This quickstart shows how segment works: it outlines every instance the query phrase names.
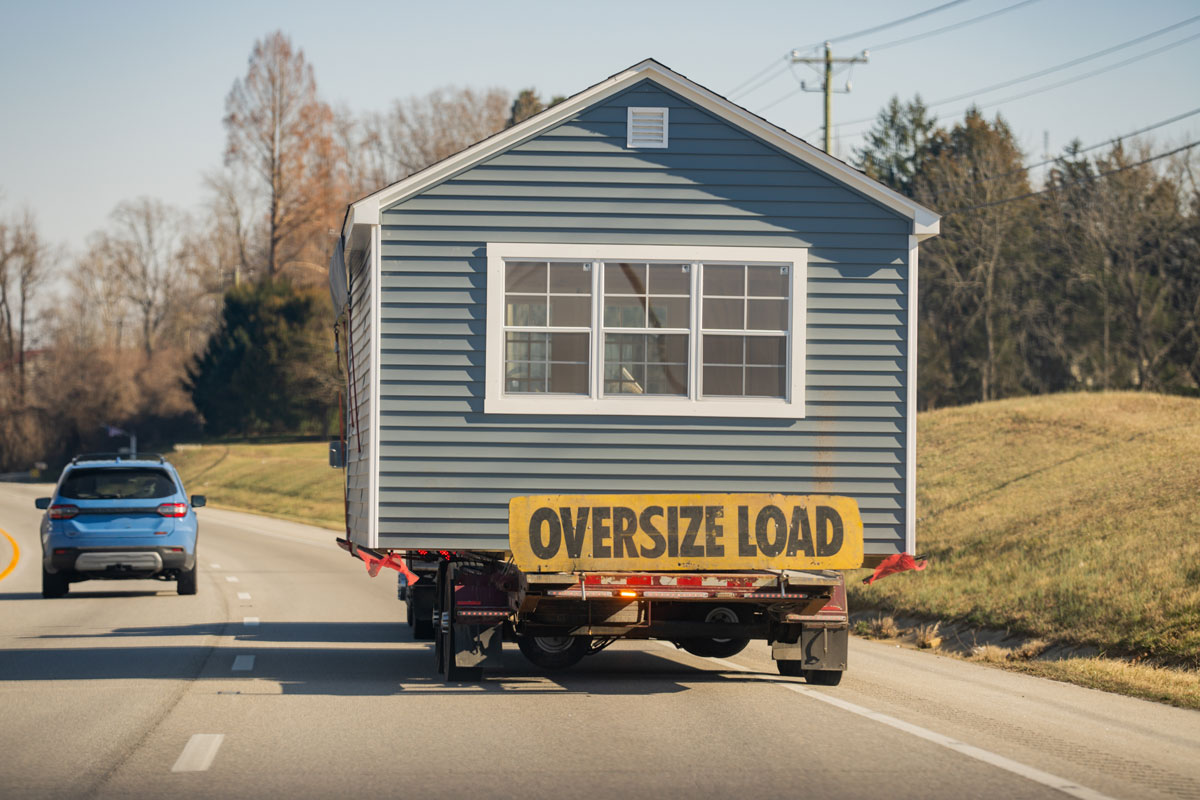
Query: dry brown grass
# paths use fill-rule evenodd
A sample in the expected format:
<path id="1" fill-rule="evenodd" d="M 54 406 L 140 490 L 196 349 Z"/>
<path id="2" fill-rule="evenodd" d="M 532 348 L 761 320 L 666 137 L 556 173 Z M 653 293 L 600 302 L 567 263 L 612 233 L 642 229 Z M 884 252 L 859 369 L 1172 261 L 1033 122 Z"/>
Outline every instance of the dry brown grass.
<path id="1" fill-rule="evenodd" d="M 893 616 L 877 615 L 868 619 L 869 635 L 873 638 L 884 639 L 897 637 L 900 632 Z"/>
<path id="2" fill-rule="evenodd" d="M 918 626 L 915 630 L 915 640 L 918 647 L 922 649 L 937 649 L 942 644 L 942 638 L 940 634 L 941 621 L 930 624 Z"/>
<path id="3" fill-rule="evenodd" d="M 1200 400 L 1140 393 L 1046 395 L 922 413 L 918 423 L 918 551 L 931 557 L 929 570 L 895 576 L 868 586 L 850 580 L 851 607 L 884 609 L 928 619 L 950 619 L 980 628 L 996 628 L 1066 644 L 1088 644 L 1108 653 L 1194 668 L 1200 667 L 1200 500 Z"/>

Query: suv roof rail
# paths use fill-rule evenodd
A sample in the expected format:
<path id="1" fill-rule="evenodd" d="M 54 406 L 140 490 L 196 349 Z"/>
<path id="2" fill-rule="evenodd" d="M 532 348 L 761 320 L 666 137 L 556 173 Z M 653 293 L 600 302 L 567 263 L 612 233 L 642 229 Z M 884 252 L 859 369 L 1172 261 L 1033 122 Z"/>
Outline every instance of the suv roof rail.
<path id="1" fill-rule="evenodd" d="M 165 459 L 162 455 L 154 453 L 138 453 L 134 454 L 128 453 L 107 452 L 96 453 L 80 454 L 73 457 L 70 463 L 74 464 L 86 461 L 106 461 L 110 460 L 121 461 L 153 461 L 157 460 L 160 463 L 165 463 Z"/>

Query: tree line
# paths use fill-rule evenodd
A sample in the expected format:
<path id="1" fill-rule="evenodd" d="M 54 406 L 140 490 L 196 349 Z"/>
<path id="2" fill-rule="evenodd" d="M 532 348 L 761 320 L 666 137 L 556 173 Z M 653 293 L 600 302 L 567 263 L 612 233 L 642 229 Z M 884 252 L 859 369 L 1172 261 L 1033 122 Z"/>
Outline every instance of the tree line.
<path id="1" fill-rule="evenodd" d="M 942 214 L 941 234 L 921 245 L 919 276 L 919 404 L 928 408 L 1047 392 L 1124 389 L 1200 395 L 1200 196 L 1190 147 L 1155 149 L 1151 141 L 1115 142 L 1091 157 L 1077 140 L 1049 164 L 1041 185 L 1035 188 L 1012 130 L 1000 114 L 989 120 L 975 108 L 949 127 L 936 124 L 918 96 L 906 103 L 895 97 L 881 112 L 854 160 L 866 173 Z"/>
<path id="2" fill-rule="evenodd" d="M 312 65 L 287 36 L 277 31 L 254 44 L 244 75 L 235 80 L 226 100 L 222 162 L 205 173 L 206 202 L 190 212 L 149 196 L 120 202 L 78 255 L 44 241 L 31 214 L 0 209 L 0 472 L 64 458 L 83 449 L 112 449 L 102 425 L 137 431 L 142 442 L 200 435 L 227 436 L 279 433 L 328 433 L 337 429 L 338 368 L 332 348 L 332 320 L 325 289 L 327 259 L 348 202 L 410 175 L 562 100 L 526 89 L 513 96 L 502 90 L 449 87 L 395 100 L 384 110 L 358 114 L 329 104 L 320 96 Z M 939 126 L 918 98 L 886 105 L 853 160 L 863 171 L 944 215 L 941 235 L 922 244 L 919 289 L 919 403 L 928 408 L 1027 394 L 1072 390 L 1131 389 L 1200 394 L 1200 201 L 1189 151 L 1159 160 L 1148 141 L 1118 142 L 1092 157 L 1076 142 L 1051 164 L 1037 187 L 1008 123 L 971 109 L 961 121 Z"/>
<path id="3" fill-rule="evenodd" d="M 44 240 L 31 213 L 0 208 L 0 472 L 27 468 L 36 461 L 58 462 L 81 450 L 110 450 L 126 441 L 108 439 L 106 425 L 137 432 L 142 446 L 181 437 L 331 432 L 337 429 L 338 368 L 333 355 L 332 320 L 326 288 L 328 258 L 348 202 L 405 177 L 545 108 L 533 88 L 513 96 L 504 90 L 445 87 L 420 96 L 397 98 L 385 110 L 356 114 L 328 103 L 319 93 L 313 66 L 285 34 L 277 31 L 254 43 L 244 75 L 232 82 L 223 118 L 226 140 L 220 164 L 204 174 L 206 199 L 201 209 L 185 210 L 153 197 L 124 200 L 113 209 L 104 228 L 90 235 L 82 253 L 70 254 Z"/>

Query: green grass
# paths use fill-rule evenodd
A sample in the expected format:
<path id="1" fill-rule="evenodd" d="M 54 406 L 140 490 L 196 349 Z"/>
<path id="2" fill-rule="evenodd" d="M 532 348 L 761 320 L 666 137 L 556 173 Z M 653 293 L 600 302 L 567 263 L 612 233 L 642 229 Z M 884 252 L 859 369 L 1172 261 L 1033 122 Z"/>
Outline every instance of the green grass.
<path id="1" fill-rule="evenodd" d="M 208 444 L 171 453 L 169 459 L 179 470 L 189 493 L 207 495 L 211 504 L 218 507 L 249 511 L 344 530 L 342 472 L 328 467 L 327 444 L 323 442 L 298 443 L 254 443 Z"/>
<path id="2" fill-rule="evenodd" d="M 851 605 L 1007 630 L 1060 643 L 1090 645 L 1107 654 L 1196 669 L 1200 664 L 1200 400 L 1138 393 L 1105 393 L 1032 397 L 940 410 L 921 415 L 918 424 L 918 552 L 930 557 L 928 570 L 890 577 L 870 586 L 851 583 Z"/>

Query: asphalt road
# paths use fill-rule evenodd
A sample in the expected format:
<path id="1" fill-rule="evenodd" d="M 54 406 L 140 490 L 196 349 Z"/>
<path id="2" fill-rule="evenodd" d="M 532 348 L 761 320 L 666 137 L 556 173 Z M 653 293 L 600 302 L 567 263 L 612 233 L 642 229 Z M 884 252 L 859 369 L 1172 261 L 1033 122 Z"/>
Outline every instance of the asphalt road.
<path id="1" fill-rule="evenodd" d="M 507 672 L 478 685 L 445 685 L 436 674 L 430 645 L 410 639 L 391 573 L 371 580 L 362 565 L 335 547 L 330 531 L 209 508 L 201 510 L 199 593 L 177 597 L 173 584 L 148 581 L 75 583 L 66 599 L 42 600 L 35 497 L 46 487 L 0 484 L 0 528 L 14 539 L 21 555 L 0 584 L 0 795 L 7 797 L 322 797 L 347 796 L 585 798 L 702 797 L 947 798 L 1200 798 L 1200 714 L 866 641 L 851 641 L 851 670 L 836 689 L 779 677 L 762 642 L 728 661 L 697 658 L 660 643 L 619 643 L 566 672 L 543 675 L 506 647 Z M 13 546 L 0 535 L 0 575 L 13 563 Z"/>

